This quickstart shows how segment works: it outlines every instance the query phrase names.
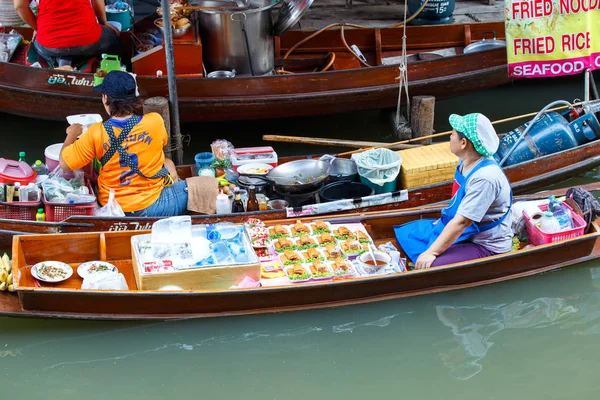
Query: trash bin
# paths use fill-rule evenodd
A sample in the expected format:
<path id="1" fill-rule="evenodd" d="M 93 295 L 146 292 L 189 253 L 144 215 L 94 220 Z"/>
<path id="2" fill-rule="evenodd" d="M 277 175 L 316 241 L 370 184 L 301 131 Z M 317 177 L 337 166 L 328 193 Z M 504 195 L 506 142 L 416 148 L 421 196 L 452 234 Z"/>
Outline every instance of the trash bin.
<path id="1" fill-rule="evenodd" d="M 400 169 L 402 157 L 397 153 L 385 148 L 377 148 L 365 152 L 352 155 L 352 158 L 356 163 L 361 182 L 374 189 L 376 194 L 391 192 L 396 190 L 397 183 L 397 179 Z"/>

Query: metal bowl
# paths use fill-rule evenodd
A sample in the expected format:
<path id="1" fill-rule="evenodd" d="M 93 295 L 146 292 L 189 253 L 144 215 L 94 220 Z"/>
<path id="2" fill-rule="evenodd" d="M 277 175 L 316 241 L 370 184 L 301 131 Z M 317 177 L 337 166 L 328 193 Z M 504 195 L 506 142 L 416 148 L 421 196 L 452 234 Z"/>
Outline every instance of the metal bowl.
<path id="1" fill-rule="evenodd" d="M 190 29 L 192 25 L 191 24 L 184 28 L 180 28 L 172 29 L 173 34 L 173 38 L 179 38 L 184 36 L 186 32 Z M 165 32 L 164 29 L 165 28 L 158 25 L 158 21 L 162 21 L 162 18 L 159 18 L 154 21 L 155 26 L 156 26 L 160 29 L 164 36 Z"/>
<path id="2" fill-rule="evenodd" d="M 207 74 L 208 79 L 209 78 L 232 78 L 236 76 L 236 74 L 235 70 L 230 71 L 224 70 L 217 70 L 219 71 L 214 71 Z"/>

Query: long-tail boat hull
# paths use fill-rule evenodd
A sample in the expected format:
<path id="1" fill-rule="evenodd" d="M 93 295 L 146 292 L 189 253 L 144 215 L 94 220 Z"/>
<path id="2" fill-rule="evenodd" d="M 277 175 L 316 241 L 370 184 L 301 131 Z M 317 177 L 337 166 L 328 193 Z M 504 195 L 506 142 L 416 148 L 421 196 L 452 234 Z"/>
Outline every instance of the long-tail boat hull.
<path id="1" fill-rule="evenodd" d="M 132 268 L 130 239 L 136 232 L 83 233 L 56 235 L 37 235 L 16 237 L 13 246 L 13 258 L 18 294 L 0 293 L 0 315 L 92 319 L 158 319 L 211 317 L 302 310 L 364 303 L 485 285 L 535 274 L 572 265 L 600 257 L 600 230 L 594 222 L 589 233 L 576 238 L 467 262 L 423 270 L 372 277 L 349 279 L 327 283 L 312 283 L 260 288 L 174 292 L 137 291 Z M 79 289 L 82 280 L 73 278 L 53 286 L 36 287 L 29 272 L 31 264 L 50 259 L 55 259 L 74 264 L 101 257 L 117 266 L 124 275 L 130 287 L 128 291 L 100 291 Z M 346 221 L 362 220 L 376 244 L 394 240 L 393 226 L 423 217 L 437 217 L 440 208 L 429 207 L 367 216 L 345 216 Z"/>
<path id="2" fill-rule="evenodd" d="M 292 46 L 314 32 L 292 31 L 275 40 L 276 61 L 283 66 L 308 60 L 326 59 L 328 54 L 338 54 L 332 70 L 314 73 L 312 69 L 292 74 L 281 74 L 266 76 L 242 76 L 231 79 L 209 79 L 200 74 L 178 74 L 177 82 L 180 114 L 182 121 L 249 120 L 337 113 L 368 109 L 395 107 L 398 96 L 398 65 L 384 65 L 385 58 L 401 54 L 403 29 L 399 28 L 381 29 L 346 29 L 345 34 L 348 43 L 356 44 L 370 61 L 372 67 L 361 67 L 353 57 L 349 56 L 338 31 L 327 31 L 299 47 L 287 61 L 282 58 Z M 485 31 L 495 31 L 498 38 L 504 38 L 504 23 L 496 22 L 407 28 L 407 52 L 413 54 L 453 48 L 457 55 L 417 61 L 408 65 L 410 95 L 430 95 L 443 98 L 500 85 L 509 82 L 506 67 L 506 49 L 499 49 L 463 55 L 461 50 L 470 43 L 481 39 Z M 92 92 L 93 74 L 34 68 L 12 62 L 0 62 L 0 111 L 37 118 L 61 120 L 68 115 L 81 113 L 104 112 L 98 95 Z M 157 96 L 168 97 L 167 77 L 157 78 L 155 72 L 158 67 L 142 69 L 138 72 L 133 64 L 142 98 Z M 175 64 L 183 67 L 195 63 L 185 51 L 176 51 L 180 43 L 175 40 Z M 200 38 L 192 35 L 182 46 Z M 24 36 L 31 33 L 23 30 Z"/>
<path id="3" fill-rule="evenodd" d="M 600 165 L 600 140 L 579 147 L 557 153 L 505 168 L 505 172 L 512 185 L 515 194 L 527 193 L 572 177 L 589 170 Z M 13 234 L 58 233 L 139 230 L 148 229 L 158 218 L 106 218 L 87 216 L 73 216 L 62 222 L 41 222 L 0 219 L 0 248 L 10 248 Z M 451 192 L 451 181 L 443 183 L 409 190 L 407 201 L 395 202 L 389 204 L 369 207 L 357 207 L 354 211 L 364 213 L 408 208 L 441 202 L 449 199 Z M 226 221 L 235 222 L 242 222 L 251 216 L 267 220 L 283 219 L 287 217 L 285 210 L 269 210 L 250 213 L 246 213 L 223 215 L 199 215 L 191 217 L 194 224 L 200 224 Z"/>

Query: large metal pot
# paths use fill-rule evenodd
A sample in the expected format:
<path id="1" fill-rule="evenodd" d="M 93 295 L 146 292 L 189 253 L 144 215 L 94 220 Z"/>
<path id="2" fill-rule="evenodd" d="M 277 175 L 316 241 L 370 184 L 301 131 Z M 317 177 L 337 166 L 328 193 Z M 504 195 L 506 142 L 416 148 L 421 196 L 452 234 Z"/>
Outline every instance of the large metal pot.
<path id="1" fill-rule="evenodd" d="M 200 33 L 203 47 L 203 61 L 207 71 L 228 70 L 234 70 L 239 74 L 247 74 L 262 75 L 270 73 L 274 68 L 273 27 L 271 12 L 271 8 L 277 4 L 279 0 L 251 0 L 247 8 L 239 8 L 234 5 L 224 6 L 222 1 L 202 0 L 197 5 L 208 7 L 218 7 L 218 9 L 199 10 Z"/>
<path id="2" fill-rule="evenodd" d="M 320 160 L 331 163 L 331 168 L 330 175 L 330 181 L 359 181 L 359 176 L 356 164 L 353 159 L 339 158 L 327 154 L 320 157 Z"/>

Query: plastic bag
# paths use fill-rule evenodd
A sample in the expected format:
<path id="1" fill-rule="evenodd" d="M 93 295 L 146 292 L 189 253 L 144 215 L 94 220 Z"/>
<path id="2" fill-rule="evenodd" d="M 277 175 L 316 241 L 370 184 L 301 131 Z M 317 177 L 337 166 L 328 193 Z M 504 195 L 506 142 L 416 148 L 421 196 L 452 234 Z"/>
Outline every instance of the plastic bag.
<path id="1" fill-rule="evenodd" d="M 104 290 L 129 290 L 128 285 L 122 273 L 112 272 L 105 272 L 93 274 L 90 275 L 84 279 L 82 284 L 81 289 Z"/>
<path id="2" fill-rule="evenodd" d="M 402 157 L 397 153 L 385 148 L 377 148 L 356 154 L 352 154 L 352 159 L 356 163 L 359 175 L 367 179 L 376 185 L 383 186 L 385 183 L 395 181 L 399 173 L 402 160 Z"/>
<path id="3" fill-rule="evenodd" d="M 121 207 L 115 198 L 115 193 L 113 189 L 110 189 L 109 197 L 107 203 L 102 207 L 94 210 L 94 215 L 104 217 L 124 217 L 125 214 Z"/>
<path id="4" fill-rule="evenodd" d="M 48 179 L 42 182 L 42 186 L 47 202 L 68 203 L 67 196 L 71 199 L 73 199 L 75 195 L 89 195 L 89 189 L 85 186 L 84 173 L 82 170 L 70 172 L 66 172 L 61 169 L 59 165 L 49 174 Z M 85 198 L 85 202 L 89 203 L 91 198 Z M 92 201 L 95 201 L 95 197 Z"/>

